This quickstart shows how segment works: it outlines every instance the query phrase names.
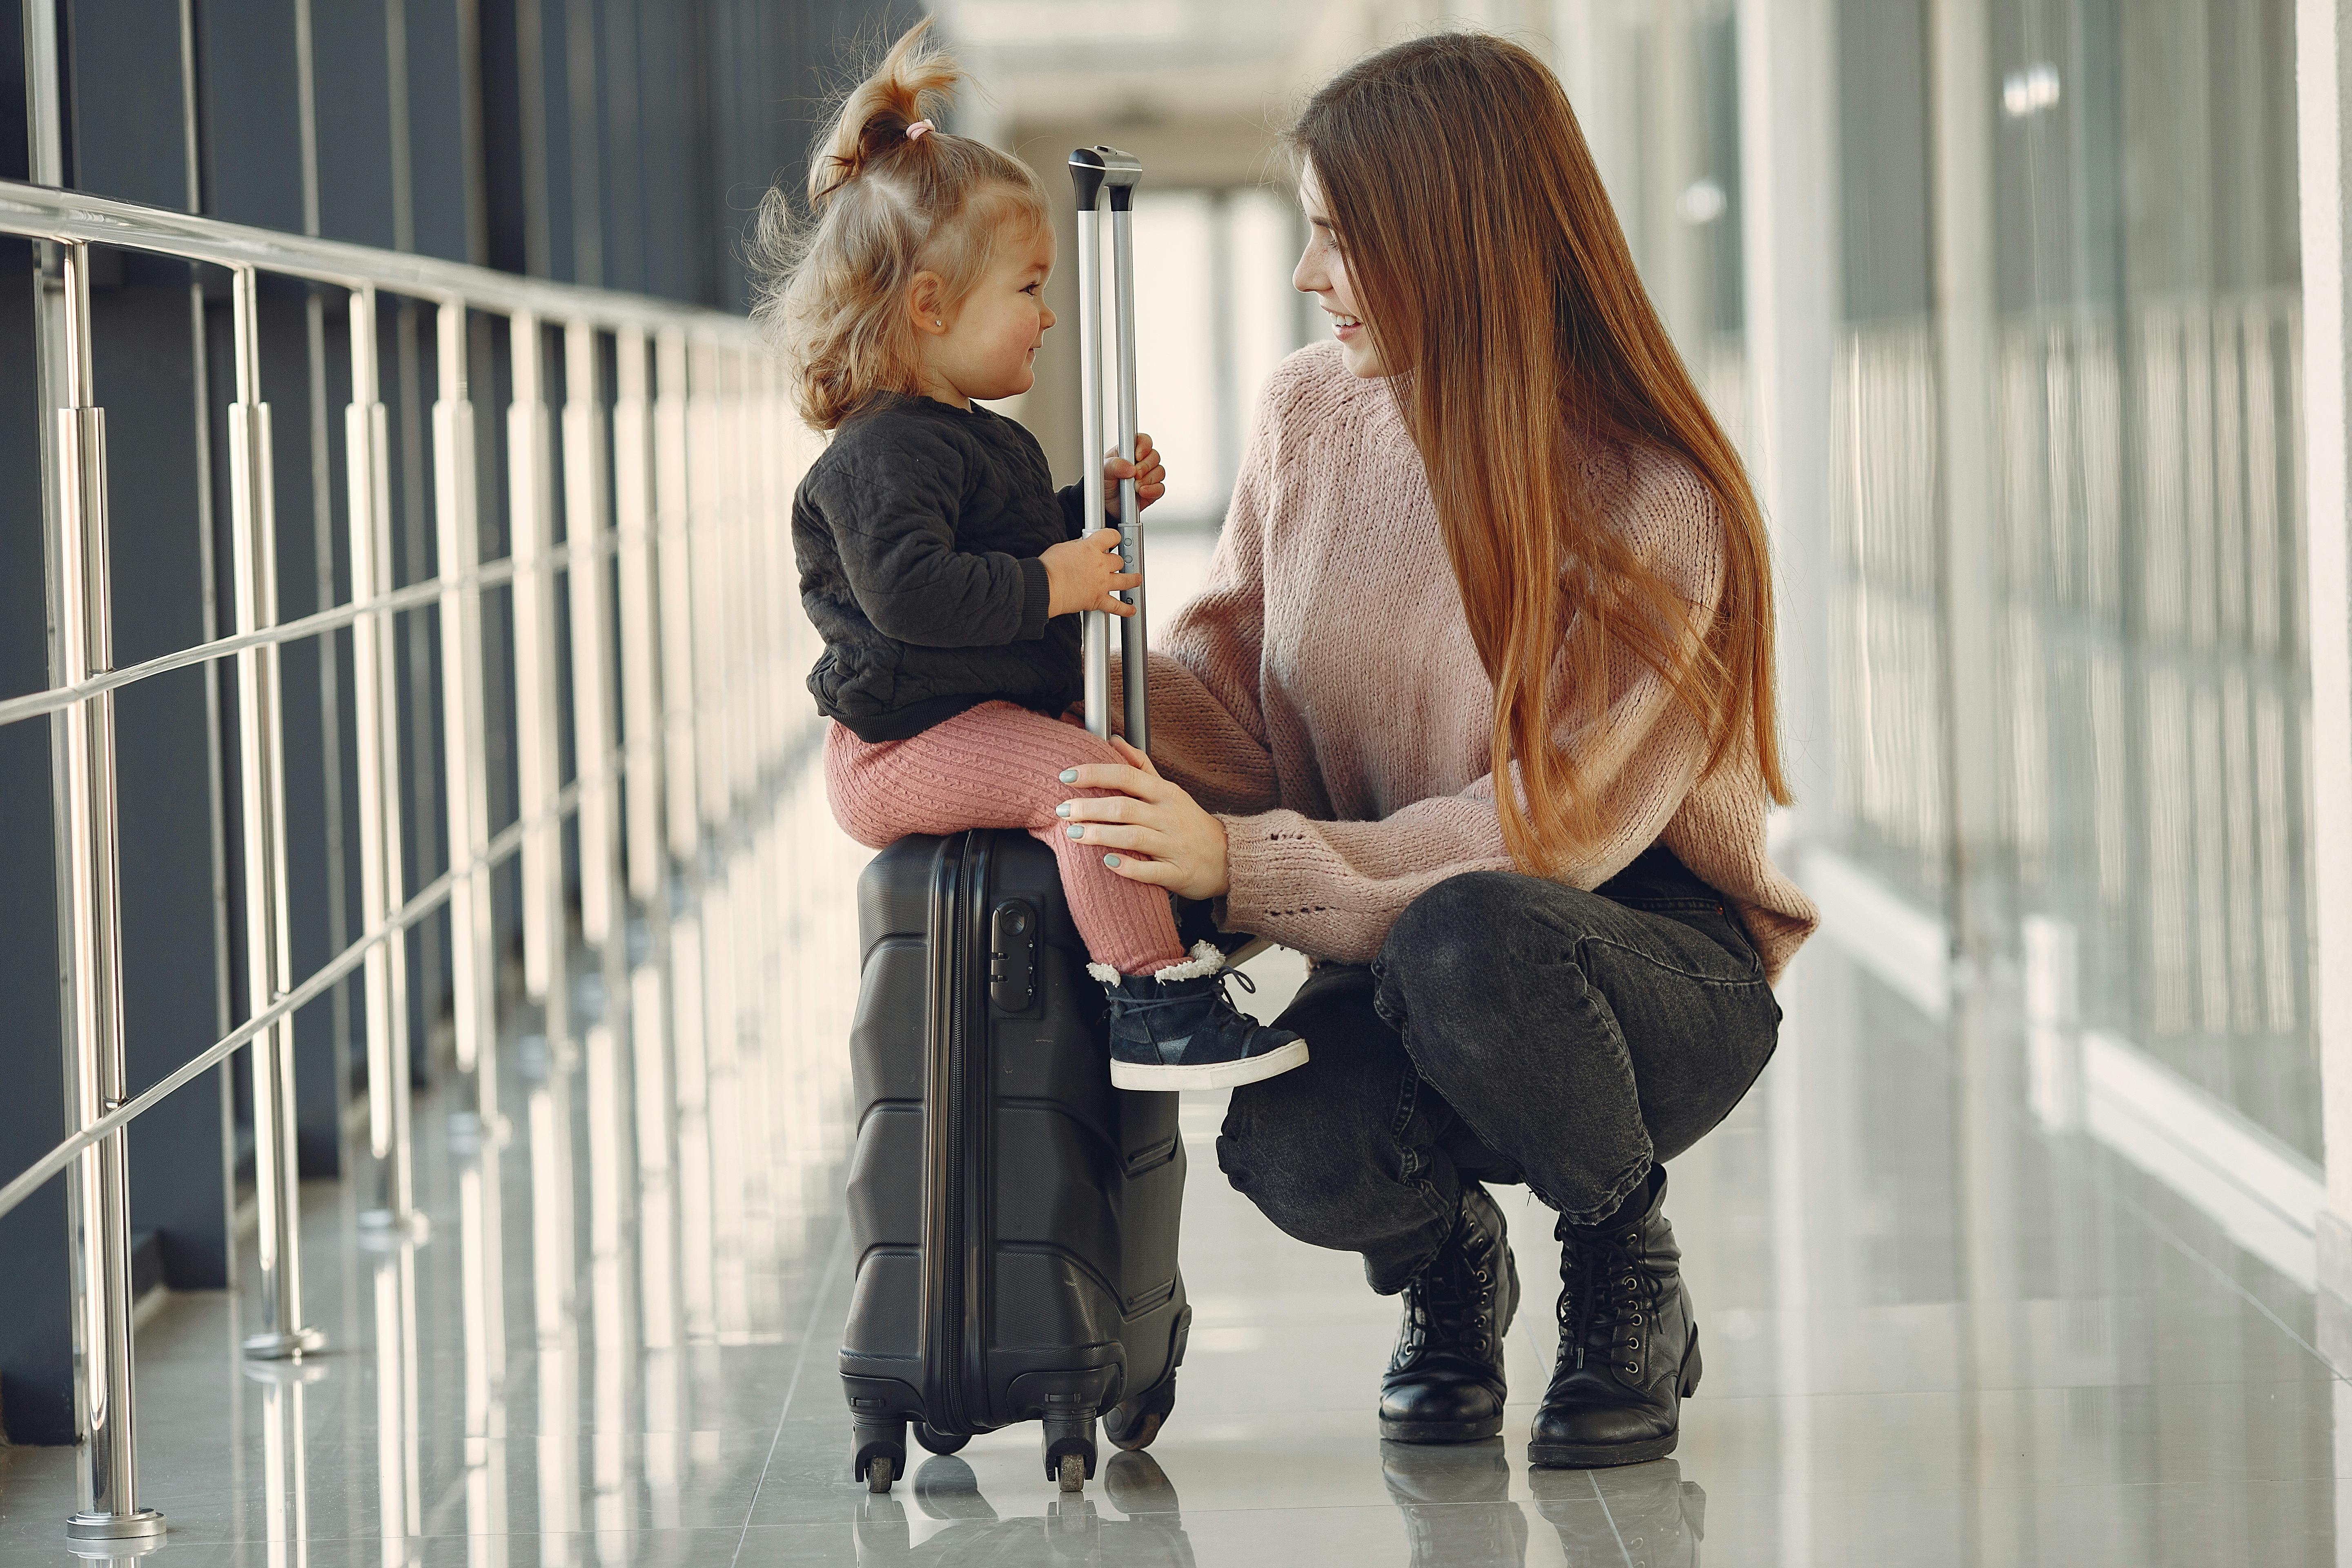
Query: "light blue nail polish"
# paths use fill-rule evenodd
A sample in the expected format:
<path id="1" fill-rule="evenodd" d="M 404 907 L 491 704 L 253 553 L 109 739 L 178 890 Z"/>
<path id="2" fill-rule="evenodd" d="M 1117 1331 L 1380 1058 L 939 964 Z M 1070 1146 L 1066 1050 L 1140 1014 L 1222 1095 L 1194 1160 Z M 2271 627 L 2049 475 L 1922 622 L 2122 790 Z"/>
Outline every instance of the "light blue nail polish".
<path id="1" fill-rule="evenodd" d="M 1071 803 L 1066 802 L 1059 805 L 1055 808 L 1057 816 L 1066 818 L 1070 816 L 1072 807 Z"/>
<path id="2" fill-rule="evenodd" d="M 1066 832 L 1068 837 L 1075 839 L 1082 838 L 1085 830 L 1082 825 L 1073 824 L 1066 828 Z"/>
<path id="3" fill-rule="evenodd" d="M 1059 776 L 1059 781 L 1067 784 L 1076 782 L 1076 769 L 1068 769 L 1062 772 Z"/>
<path id="4" fill-rule="evenodd" d="M 1108 854 L 1104 857 L 1104 864 L 1109 868 L 1117 868 L 1122 864 L 1121 858 L 1116 854 Z"/>

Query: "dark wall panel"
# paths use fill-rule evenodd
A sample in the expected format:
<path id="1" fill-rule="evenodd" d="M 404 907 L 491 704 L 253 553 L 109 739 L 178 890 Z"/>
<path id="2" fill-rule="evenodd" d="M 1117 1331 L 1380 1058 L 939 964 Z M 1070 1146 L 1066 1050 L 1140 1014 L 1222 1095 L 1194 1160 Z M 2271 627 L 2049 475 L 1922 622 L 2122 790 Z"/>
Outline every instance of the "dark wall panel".
<path id="1" fill-rule="evenodd" d="M 312 426 L 311 377 L 329 368 L 313 363 L 306 285 L 266 280 L 262 289 L 262 390 L 272 414 L 278 609 L 280 621 L 299 618 L 347 595 L 348 574 L 339 570 L 335 514 L 340 509 L 335 437 Z M 331 904 L 342 879 L 332 862 L 343 850 L 339 812 L 349 724 L 330 730 L 321 688 L 340 689 L 338 648 L 321 638 L 287 644 L 281 654 L 286 864 L 294 976 L 308 974 L 332 957 L 349 918 L 337 919 Z M 332 999 L 328 996 L 302 1010 L 296 1021 L 299 1158 L 305 1177 L 332 1175 L 340 1169 L 340 1093 L 348 1069 Z M 340 426 L 340 405 L 327 387 L 331 427 Z M 319 591 L 322 569 L 334 585 L 327 595 Z M 338 691 L 336 717 L 349 712 Z"/>
<path id="2" fill-rule="evenodd" d="M 465 61 L 473 43 L 466 20 L 472 7 L 457 0 L 408 0 L 404 11 L 415 247 L 420 253 L 462 261 L 485 259 L 473 254 L 469 213 L 472 171 L 466 131 L 470 89 Z"/>
<path id="3" fill-rule="evenodd" d="M 294 0 L 236 0 L 233 5 L 198 6 L 204 212 L 242 223 L 294 233 L 304 232 L 305 215 L 301 174 L 302 137 Z"/>
<path id="4" fill-rule="evenodd" d="M 117 699 L 118 795 L 121 820 L 126 1059 L 131 1085 L 143 1088 L 213 1043 L 220 1019 L 212 854 L 213 793 L 202 785 L 213 765 L 204 670 L 190 668 L 125 689 Z M 180 263 L 126 257 L 121 285 L 94 298 L 96 386 L 108 416 L 116 662 L 130 664 L 204 641 L 204 571 L 194 342 L 187 268 Z M 160 1233 L 168 1282 L 178 1289 L 221 1288 L 229 1278 L 218 1079 L 206 1075 L 140 1120 L 131 1138 L 132 1225 Z"/>
<path id="5" fill-rule="evenodd" d="M 23 47 L 23 17 L 17 0 L 0 0 L 0 178 L 22 180 L 29 176 L 28 131 L 25 89 L 25 64 Z"/>
<path id="6" fill-rule="evenodd" d="M 149 205 L 184 211 L 188 204 L 182 37 L 179 0 L 73 0 L 61 9 L 68 33 L 62 44 L 73 67 L 72 182 L 75 187 Z"/>
<path id="7" fill-rule="evenodd" d="M 328 237 L 389 249 L 398 244 L 392 160 L 391 80 L 385 0 L 311 0 L 319 156 L 320 233 Z"/>

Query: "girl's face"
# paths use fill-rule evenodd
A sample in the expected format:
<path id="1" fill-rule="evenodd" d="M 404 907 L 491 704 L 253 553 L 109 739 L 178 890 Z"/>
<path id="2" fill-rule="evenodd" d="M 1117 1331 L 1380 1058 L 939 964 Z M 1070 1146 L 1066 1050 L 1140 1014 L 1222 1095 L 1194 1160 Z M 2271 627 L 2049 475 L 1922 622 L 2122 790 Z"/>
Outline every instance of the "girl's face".
<path id="1" fill-rule="evenodd" d="M 1055 317 L 1041 298 L 1055 256 L 1055 237 L 1049 225 L 1032 230 L 1016 217 L 1017 231 L 1001 236 L 995 258 L 970 294 L 950 308 L 937 306 L 935 290 L 927 299 L 921 278 L 909 298 L 920 342 L 923 345 L 928 395 L 958 406 L 1013 396 L 1029 390 L 1034 382 L 1034 356 Z"/>
<path id="2" fill-rule="evenodd" d="M 1298 195 L 1310 229 L 1305 250 L 1293 274 L 1294 288 L 1316 297 L 1342 348 L 1346 367 L 1358 377 L 1375 378 L 1391 374 L 1376 350 L 1354 295 L 1339 236 L 1324 203 L 1312 165 L 1302 173 Z"/>

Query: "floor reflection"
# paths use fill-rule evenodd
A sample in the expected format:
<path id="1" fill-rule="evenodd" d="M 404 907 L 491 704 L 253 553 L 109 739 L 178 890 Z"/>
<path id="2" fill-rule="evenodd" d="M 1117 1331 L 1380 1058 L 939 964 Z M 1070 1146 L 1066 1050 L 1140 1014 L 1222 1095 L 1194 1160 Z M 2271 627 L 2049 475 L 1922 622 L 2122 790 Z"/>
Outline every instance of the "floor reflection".
<path id="1" fill-rule="evenodd" d="M 954 1457 L 929 1457 L 886 1500 L 851 1482 L 834 1358 L 852 1279 L 841 1212 L 846 1030 L 857 966 L 850 889 L 864 855 L 835 836 L 815 791 L 803 790 L 731 871 L 553 976 L 546 1007 L 517 1014 L 494 1052 L 497 1090 L 449 1075 L 416 1101 L 416 1234 L 359 1226 L 355 1184 L 306 1191 L 306 1286 L 334 1349 L 299 1366 L 248 1367 L 229 1297 L 176 1297 L 143 1318 L 139 1337 L 142 1493 L 172 1521 L 157 1563 L 266 1568 L 654 1568 L 709 1563 L 1342 1564 L 1347 1568 L 1546 1568 L 1581 1563 L 2334 1563 L 2339 1451 L 2352 1454 L 2352 1393 L 2312 1347 L 2352 1343 L 2352 1333 L 2216 1221 L 2086 1136 L 2049 1133 L 2029 1111 L 2022 1033 L 1994 998 L 1931 1020 L 1822 942 L 1791 975 L 1783 1049 L 1756 1094 L 1675 1169 L 1674 1213 L 1707 1345 L 1707 1373 L 1673 1459 L 1607 1473 L 1530 1470 L 1523 1441 L 1553 1352 L 1549 1217 L 1516 1188 L 1498 1192 L 1528 1294 L 1506 1345 L 1514 1403 L 1501 1440 L 1455 1449 L 1381 1444 L 1371 1401 L 1396 1320 L 1349 1258 L 1303 1247 L 1273 1231 L 1215 1172 L 1216 1098 L 1187 1100 L 1186 1272 L 1196 1315 L 1176 1414 L 1150 1454 L 1109 1454 L 1084 1495 L 1064 1499 L 1039 1474 L 1034 1429 L 983 1435 Z M 76 1492 L 72 1450 L 0 1449 L 0 1563 L 73 1563 L 60 1534 Z"/>
<path id="2" fill-rule="evenodd" d="M 982 1492 L 971 1467 L 955 1456 L 932 1456 L 915 1468 L 911 1510 L 898 1496 L 869 1498 L 861 1502 L 856 1530 L 856 1561 L 859 1565 L 940 1564 L 1048 1561 L 1078 1568 L 1194 1568 L 1195 1556 L 1183 1525 L 1175 1489 L 1148 1453 L 1120 1453 L 1102 1466 L 1098 1482 L 1109 1507 L 1124 1517 L 1107 1515 L 1091 1496 L 1054 1499 L 1042 1514 L 1002 1519 Z"/>

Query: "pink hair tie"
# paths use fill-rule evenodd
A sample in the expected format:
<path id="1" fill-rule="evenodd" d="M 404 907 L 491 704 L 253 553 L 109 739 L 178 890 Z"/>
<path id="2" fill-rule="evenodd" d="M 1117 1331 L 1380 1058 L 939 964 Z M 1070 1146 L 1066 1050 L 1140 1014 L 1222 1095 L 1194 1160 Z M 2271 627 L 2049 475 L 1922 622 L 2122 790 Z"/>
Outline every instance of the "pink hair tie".
<path id="1" fill-rule="evenodd" d="M 914 122 L 908 127 L 906 134 L 909 141 L 917 141 L 935 129 L 933 122 L 927 119 Z"/>

